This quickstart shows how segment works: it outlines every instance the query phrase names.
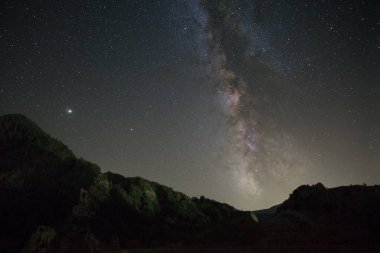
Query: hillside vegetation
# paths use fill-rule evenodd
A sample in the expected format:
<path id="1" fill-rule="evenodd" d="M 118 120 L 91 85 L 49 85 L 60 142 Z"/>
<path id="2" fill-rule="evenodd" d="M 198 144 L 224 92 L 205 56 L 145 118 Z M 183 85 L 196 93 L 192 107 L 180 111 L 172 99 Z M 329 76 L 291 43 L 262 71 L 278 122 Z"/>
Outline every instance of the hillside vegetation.
<path id="1" fill-rule="evenodd" d="M 191 198 L 168 187 L 140 178 L 127 178 L 110 172 L 102 173 L 97 165 L 75 157 L 71 150 L 59 141 L 51 137 L 25 116 L 19 115 L 5 115 L 0 118 L 0 204 L 0 239 L 1 237 L 0 250 L 21 249 L 31 240 L 29 247 L 41 247 L 52 252 L 68 247 L 68 253 L 75 249 L 68 245 L 82 245 L 82 252 L 91 251 L 93 247 L 97 248 L 101 245 L 118 248 L 122 247 L 159 246 L 171 243 L 181 242 L 192 243 L 219 239 L 223 237 L 233 238 L 228 233 L 224 233 L 222 227 L 235 225 L 241 222 L 254 224 L 249 212 L 239 211 L 228 205 L 204 198 Z M 34 242 L 35 238 L 45 238 L 46 242 Z"/>

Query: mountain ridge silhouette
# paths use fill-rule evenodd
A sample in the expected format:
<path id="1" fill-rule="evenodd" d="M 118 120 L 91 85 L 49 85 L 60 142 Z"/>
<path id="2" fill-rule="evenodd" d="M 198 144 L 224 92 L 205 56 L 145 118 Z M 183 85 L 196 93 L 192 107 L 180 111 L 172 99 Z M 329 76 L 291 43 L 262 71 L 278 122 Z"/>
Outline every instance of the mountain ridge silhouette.
<path id="1" fill-rule="evenodd" d="M 25 116 L 17 114 L 0 116 L 0 252 L 46 253 L 55 252 L 106 252 L 127 249 L 131 251 L 144 248 L 151 252 L 198 252 L 230 252 L 235 249 L 239 252 L 305 252 L 308 248 L 313 252 L 373 252 L 379 251 L 380 223 L 378 211 L 380 207 L 380 186 L 369 186 L 361 185 L 338 187 L 329 189 L 320 184 L 299 186 L 283 203 L 265 210 L 251 211 L 240 211 L 231 206 L 203 197 L 197 198 L 188 196 L 169 187 L 138 177 L 127 177 L 111 172 L 102 172 L 98 166 L 75 156 L 69 148 L 58 140 L 53 138 Z"/>

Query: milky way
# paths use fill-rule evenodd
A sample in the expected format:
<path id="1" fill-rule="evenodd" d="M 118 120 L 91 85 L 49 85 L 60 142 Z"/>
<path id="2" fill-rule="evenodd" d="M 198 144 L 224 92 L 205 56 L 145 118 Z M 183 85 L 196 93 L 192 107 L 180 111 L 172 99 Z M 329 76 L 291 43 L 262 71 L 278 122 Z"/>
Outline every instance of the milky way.
<path id="1" fill-rule="evenodd" d="M 289 177 L 291 173 L 299 168 L 288 165 L 296 166 L 294 159 L 300 160 L 299 155 L 291 154 L 295 157 L 285 157 L 285 150 L 290 148 L 280 138 L 283 134 L 278 126 L 264 121 L 273 115 L 259 114 L 265 103 L 271 103 L 270 107 L 277 111 L 278 102 L 269 97 L 269 101 L 263 101 L 259 99 L 260 94 L 257 94 L 262 85 L 269 85 L 269 76 L 260 81 L 247 78 L 243 70 L 244 66 L 253 66 L 248 70 L 257 75 L 264 64 L 251 55 L 250 49 L 254 43 L 250 38 L 245 26 L 247 22 L 245 14 L 254 11 L 251 1 L 200 1 L 206 13 L 208 20 L 205 30 L 208 40 L 208 46 L 210 54 L 209 64 L 211 65 L 211 72 L 223 111 L 229 119 L 228 121 L 231 127 L 226 153 L 226 162 L 237 185 L 241 191 L 247 193 L 253 198 L 260 198 L 268 182 L 268 177 L 280 182 Z M 290 149 L 290 153 L 295 151 Z"/>

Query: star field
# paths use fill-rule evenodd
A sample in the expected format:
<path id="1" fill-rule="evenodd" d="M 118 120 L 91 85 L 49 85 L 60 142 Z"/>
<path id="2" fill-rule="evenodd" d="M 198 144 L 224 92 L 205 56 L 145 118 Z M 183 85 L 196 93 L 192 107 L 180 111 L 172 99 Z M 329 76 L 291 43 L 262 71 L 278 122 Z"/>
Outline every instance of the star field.
<path id="1" fill-rule="evenodd" d="M 299 184 L 322 182 L 328 186 L 348 184 L 376 184 L 380 182 L 379 160 L 380 130 L 380 5 L 375 1 L 290 1 L 234 0 L 117 1 L 15 1 L 5 0 L 0 3 L 0 113 L 22 113 L 34 120 L 46 131 L 66 144 L 79 156 L 100 165 L 104 171 L 109 170 L 127 176 L 139 176 L 165 184 L 192 196 L 204 195 L 243 209 L 257 209 L 280 203 Z"/>

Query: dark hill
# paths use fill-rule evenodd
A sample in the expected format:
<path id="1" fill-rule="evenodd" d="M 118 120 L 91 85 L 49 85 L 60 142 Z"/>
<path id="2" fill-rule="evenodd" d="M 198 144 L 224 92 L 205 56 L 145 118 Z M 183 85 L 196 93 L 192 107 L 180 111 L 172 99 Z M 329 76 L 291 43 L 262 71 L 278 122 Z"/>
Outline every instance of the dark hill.
<path id="1" fill-rule="evenodd" d="M 128 178 L 108 172 L 103 174 L 98 166 L 78 158 L 62 143 L 48 135 L 29 119 L 21 115 L 5 115 L 0 118 L 0 226 L 0 252 L 21 250 L 34 232 L 26 250 L 37 247 L 55 252 L 68 247 L 68 252 L 74 252 L 70 244 L 82 249 L 77 252 L 85 252 L 100 245 L 111 245 L 110 247 L 123 247 L 154 246 L 178 242 L 200 242 L 206 238 L 213 240 L 231 236 L 220 228 L 226 226 L 234 226 L 242 222 L 254 225 L 249 212 L 241 212 L 227 205 L 203 198 L 191 198 L 168 187 L 140 178 Z M 35 242 L 36 238 L 52 238 L 49 242 Z"/>
<path id="2" fill-rule="evenodd" d="M 380 236 L 380 186 L 374 186 L 357 185 L 349 186 L 345 186 L 334 188 L 326 188 L 320 183 L 311 186 L 307 185 L 301 186 L 290 194 L 289 198 L 280 205 L 271 217 L 267 217 L 260 225 L 260 229 L 263 233 L 263 239 L 255 246 L 260 247 L 265 247 L 261 243 L 272 245 L 271 250 L 278 251 L 283 247 L 292 252 L 379 252 L 380 246 L 379 242 Z"/>
<path id="3" fill-rule="evenodd" d="M 374 186 L 357 185 L 349 186 L 343 186 L 329 189 L 324 187 L 321 183 L 312 186 L 306 185 L 301 186 L 294 191 L 290 196 L 277 210 L 278 215 L 286 213 L 299 213 L 321 226 L 323 226 L 330 222 L 337 226 L 342 225 L 347 225 L 354 226 L 358 229 L 362 229 L 365 231 L 370 231 L 374 234 L 380 235 L 380 216 L 377 210 L 380 210 L 380 186 Z"/>
<path id="4" fill-rule="evenodd" d="M 128 178 L 110 172 L 102 173 L 99 167 L 82 159 L 78 159 L 65 145 L 48 135 L 34 123 L 22 115 L 5 115 L 0 118 L 0 252 L 48 253 L 101 252 L 128 248 L 128 252 L 379 252 L 380 236 L 380 186 L 350 186 L 327 189 L 321 184 L 310 186 L 302 186 L 296 189 L 285 202 L 270 209 L 256 211 L 259 222 L 253 212 L 242 212 L 228 205 L 205 198 L 192 198 L 163 185 L 140 178 Z"/>
<path id="5" fill-rule="evenodd" d="M 7 164 L 2 163 L 2 170 L 14 169 L 21 166 L 16 163 L 26 160 L 35 161 L 36 157 L 43 154 L 56 156 L 61 159 L 74 158 L 72 151 L 67 148 L 64 144 L 48 135 L 33 122 L 23 115 L 19 115 L 5 115 L 0 117 L 0 151 L 2 155 L 2 162 L 7 161 L 11 163 Z"/>
<path id="6" fill-rule="evenodd" d="M 89 188 L 100 173 L 100 169 L 95 165 L 75 157 L 71 151 L 62 143 L 52 138 L 44 132 L 34 123 L 22 115 L 5 115 L 0 118 L 0 222 L 0 237 L 18 238 L 16 244 L 24 242 L 40 224 L 56 226 L 70 216 L 73 207 L 78 201 L 78 194 L 82 188 Z"/>

